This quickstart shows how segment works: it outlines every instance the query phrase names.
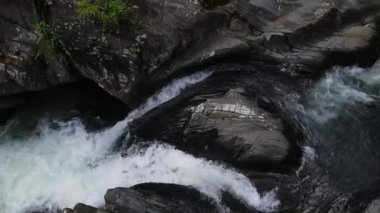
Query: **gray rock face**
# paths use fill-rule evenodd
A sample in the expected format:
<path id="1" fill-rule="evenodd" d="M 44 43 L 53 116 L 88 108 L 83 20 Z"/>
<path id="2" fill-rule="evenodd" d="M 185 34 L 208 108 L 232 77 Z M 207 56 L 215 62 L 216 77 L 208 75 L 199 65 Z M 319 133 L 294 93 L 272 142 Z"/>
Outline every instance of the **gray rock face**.
<path id="1" fill-rule="evenodd" d="M 254 101 L 249 101 L 236 90 L 230 90 L 224 97 L 212 99 L 208 99 L 206 102 L 194 107 L 194 111 L 190 119 L 188 126 L 189 137 L 194 137 L 194 134 L 198 134 L 215 128 L 217 134 L 215 140 L 209 145 L 215 148 L 225 150 L 232 158 L 234 162 L 244 164 L 263 162 L 268 163 L 279 163 L 286 158 L 290 145 L 286 137 L 282 134 L 283 128 L 280 119 L 275 118 L 269 113 L 258 107 Z"/>
<path id="2" fill-rule="evenodd" d="M 14 0 L 16 1 L 1 1 L 0 8 L 0 95 L 10 95 L 24 92 L 33 91 L 44 90 L 54 85 L 70 82 L 78 79 L 70 73 L 63 58 L 61 59 L 55 58 L 42 52 L 38 34 L 35 27 L 38 20 L 38 16 L 34 10 L 35 6 L 32 1 Z"/>
<path id="3" fill-rule="evenodd" d="M 229 57 L 240 57 L 249 58 L 259 66 L 263 63 L 277 64 L 279 70 L 293 74 L 305 73 L 314 75 L 324 67 L 339 64 L 351 64 L 358 62 L 363 65 L 370 65 L 378 56 L 378 18 L 380 3 L 376 1 L 343 1 L 339 0 L 329 1 L 325 0 L 317 1 L 300 0 L 292 1 L 261 0 L 201 1 L 176 0 L 170 1 L 147 0 L 135 1 L 139 8 L 132 14 L 139 23 L 135 26 L 125 20 L 105 31 L 97 20 L 80 18 L 75 11 L 75 0 L 55 0 L 47 4 L 16 0 L 18 1 L 1 1 L 0 32 L 1 52 L 0 56 L 1 94 L 5 95 L 34 90 L 42 90 L 52 85 L 63 83 L 77 79 L 71 72 L 74 67 L 75 74 L 92 80 L 111 94 L 129 104 L 143 88 L 152 87 L 183 71 L 194 70 L 204 65 L 218 62 Z M 41 18 L 49 24 L 62 52 L 62 58 L 47 53 L 35 60 L 41 49 L 35 25 Z"/>
<path id="4" fill-rule="evenodd" d="M 179 71 L 193 68 L 242 51 L 248 51 L 249 46 L 239 38 L 227 36 L 218 32 L 228 21 L 228 14 L 222 11 L 205 11 L 201 5 L 193 1 L 158 1 L 154 0 L 142 1 L 138 4 L 140 9 L 134 15 L 140 24 L 134 25 L 127 22 L 123 22 L 106 32 L 99 28 L 99 23 L 95 20 L 85 20 L 79 17 L 74 10 L 75 6 L 74 0 L 66 0 L 64 1 L 57 1 L 51 6 L 52 22 L 53 29 L 64 50 L 70 61 L 81 75 L 92 80 L 111 94 L 127 102 L 144 85 L 160 83 Z"/>
<path id="5" fill-rule="evenodd" d="M 216 62 L 230 56 L 242 56 L 250 58 L 257 62 L 264 61 L 278 64 L 279 70 L 291 73 L 314 73 L 327 66 L 338 64 L 351 64 L 358 61 L 364 65 L 373 62 L 378 49 L 373 45 L 378 35 L 376 16 L 380 4 L 372 0 L 365 3 L 358 1 L 311 1 L 303 0 L 278 2 L 274 0 L 266 1 L 200 1 L 201 5 L 195 1 L 166 1 L 146 0 L 139 3 L 140 10 L 135 14 L 140 23 L 137 27 L 123 22 L 115 32 L 103 33 L 95 20 L 81 20 L 73 10 L 73 0 L 55 2 L 51 7 L 52 24 L 59 40 L 67 54 L 81 75 L 93 80 L 104 89 L 126 102 L 145 85 L 154 85 L 167 79 L 174 74 L 187 70 L 193 70 L 203 65 Z M 137 46 L 139 50 L 137 54 L 129 51 Z M 371 53 L 374 58 L 364 57 L 365 53 Z"/>

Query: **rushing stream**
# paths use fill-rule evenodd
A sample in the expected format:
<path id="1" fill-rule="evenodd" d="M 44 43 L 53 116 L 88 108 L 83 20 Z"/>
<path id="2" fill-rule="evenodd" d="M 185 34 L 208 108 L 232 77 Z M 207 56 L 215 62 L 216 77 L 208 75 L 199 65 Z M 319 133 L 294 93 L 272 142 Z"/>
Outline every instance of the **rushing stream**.
<path id="1" fill-rule="evenodd" d="M 17 213 L 34 210 L 52 210 L 71 207 L 80 202 L 99 207 L 104 204 L 103 196 L 107 189 L 122 186 L 127 187 L 147 182 L 173 183 L 192 186 L 215 200 L 221 205 L 221 191 L 227 191 L 250 206 L 265 212 L 274 211 L 281 205 L 273 191 L 260 195 L 254 185 L 246 176 L 221 164 L 192 156 L 158 141 L 147 141 L 147 146 L 132 145 L 128 150 L 123 150 L 123 154 L 115 150 L 116 144 L 128 129 L 128 124 L 153 109 L 181 94 L 185 89 L 210 77 L 213 72 L 203 71 L 173 81 L 150 97 L 139 107 L 130 113 L 125 119 L 106 129 L 90 133 L 80 119 L 72 119 L 68 121 L 41 119 L 37 128 L 21 137 L 13 137 L 9 132 L 15 127 L 11 121 L 2 131 L 0 138 L 0 212 Z M 339 205 L 348 203 L 352 196 L 371 190 L 372 195 L 365 197 L 370 200 L 379 195 L 376 189 L 380 184 L 380 133 L 377 129 L 380 125 L 380 62 L 371 68 L 365 69 L 355 67 L 347 68 L 335 68 L 330 71 L 299 99 L 296 104 L 292 103 L 287 109 L 295 118 L 304 133 L 304 154 L 301 166 L 291 179 L 295 179 L 294 193 L 302 197 L 299 211 L 311 212 L 319 208 L 323 213 L 325 205 Z"/>
<path id="2" fill-rule="evenodd" d="M 297 106 L 296 115 L 300 117 L 304 127 L 306 136 L 303 167 L 300 171 L 302 184 L 308 185 L 301 190 L 311 191 L 305 207 L 321 207 L 326 204 L 351 202 L 348 199 L 361 193 L 366 194 L 368 200 L 374 198 L 370 196 L 379 196 L 380 176 L 380 133 L 378 129 L 380 125 L 380 62 L 367 69 L 355 67 L 345 68 L 337 67 L 327 73 L 325 77 L 318 82 L 311 91 L 307 93 Z M 334 209 L 340 213 L 343 209 Z M 374 194 L 369 193 L 372 189 Z"/>
<path id="3" fill-rule="evenodd" d="M 272 192 L 261 196 L 247 178 L 241 174 L 216 163 L 196 158 L 172 147 L 158 142 L 152 142 L 150 146 L 142 149 L 133 146 L 129 149 L 126 157 L 112 151 L 116 141 L 124 132 L 129 122 L 157 106 L 179 95 L 182 90 L 209 77 L 212 72 L 200 72 L 187 77 L 175 80 L 148 99 L 145 104 L 130 113 L 126 119 L 107 129 L 96 133 L 87 132 L 80 120 L 63 121 L 50 121 L 42 120 L 37 128 L 26 137 L 18 138 L 8 138 L 7 129 L 2 132 L 0 146 L 0 212 L 17 213 L 38 209 L 53 210 L 57 208 L 71 207 L 79 202 L 97 206 L 104 204 L 103 197 L 107 189 L 122 186 L 126 187 L 145 182 L 153 182 L 174 183 L 193 186 L 219 202 L 222 189 L 228 191 L 233 195 L 243 200 L 248 204 L 258 209 L 268 211 L 273 210 L 279 203 Z M 13 127 L 11 122 L 7 128 Z"/>

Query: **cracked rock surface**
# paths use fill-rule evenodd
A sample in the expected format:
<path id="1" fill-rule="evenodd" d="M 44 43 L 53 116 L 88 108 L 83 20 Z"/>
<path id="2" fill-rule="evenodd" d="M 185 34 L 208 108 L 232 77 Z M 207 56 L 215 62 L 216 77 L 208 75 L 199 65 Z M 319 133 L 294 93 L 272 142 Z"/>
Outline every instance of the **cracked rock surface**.
<path id="1" fill-rule="evenodd" d="M 114 96 L 129 104 L 133 103 L 141 92 L 149 93 L 159 85 L 171 78 L 184 72 L 197 70 L 206 65 L 220 62 L 228 58 L 248 59 L 259 67 L 266 63 L 275 64 L 280 71 L 296 75 L 319 75 L 320 71 L 332 65 L 349 65 L 357 63 L 367 67 L 376 60 L 378 53 L 378 18 L 380 3 L 374 0 L 328 1 L 322 0 L 316 1 L 300 0 L 284 1 L 270 0 L 195 1 L 175 0 L 171 1 L 143 0 L 134 3 L 139 7 L 132 14 L 139 22 L 134 25 L 125 20 L 105 32 L 97 20 L 80 18 L 75 11 L 74 0 L 52 0 L 48 4 L 17 0 L 17 1 L 1 1 L 0 34 L 1 51 L 0 55 L 1 95 L 10 95 L 23 92 L 46 89 L 52 86 L 85 78 L 90 79 Z M 59 44 L 59 55 L 42 53 L 36 23 L 42 20 L 49 24 Z M 364 57 L 365 53 L 370 53 L 371 57 Z"/>

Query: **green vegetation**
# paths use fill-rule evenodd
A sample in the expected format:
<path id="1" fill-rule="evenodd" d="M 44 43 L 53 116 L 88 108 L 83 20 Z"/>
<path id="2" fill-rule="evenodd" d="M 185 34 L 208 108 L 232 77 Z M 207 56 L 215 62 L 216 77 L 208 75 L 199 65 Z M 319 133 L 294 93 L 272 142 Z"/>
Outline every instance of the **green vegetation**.
<path id="1" fill-rule="evenodd" d="M 137 43 L 133 43 L 129 49 L 130 52 L 135 56 L 137 56 L 141 51 Z"/>
<path id="2" fill-rule="evenodd" d="M 52 30 L 49 24 L 48 24 L 44 21 L 39 21 L 38 23 L 37 21 L 36 27 L 38 34 L 38 42 L 46 44 L 46 46 L 50 49 L 55 49 L 57 42 L 55 38 Z"/>
<path id="3" fill-rule="evenodd" d="M 57 40 L 55 39 L 53 31 L 50 25 L 44 21 L 42 20 L 36 23 L 36 27 L 38 35 L 38 42 L 41 46 L 42 47 L 36 56 L 37 57 L 41 54 L 41 50 L 44 51 L 46 51 L 50 53 L 55 53 L 57 49 Z"/>
<path id="4" fill-rule="evenodd" d="M 137 7 L 135 6 L 129 6 L 122 0 L 82 0 L 76 0 L 75 7 L 75 11 L 83 18 L 95 18 L 99 20 L 102 24 L 103 29 L 107 29 L 111 24 L 116 24 L 123 20 L 127 20 L 134 24 L 134 20 L 130 16 L 131 11 Z"/>

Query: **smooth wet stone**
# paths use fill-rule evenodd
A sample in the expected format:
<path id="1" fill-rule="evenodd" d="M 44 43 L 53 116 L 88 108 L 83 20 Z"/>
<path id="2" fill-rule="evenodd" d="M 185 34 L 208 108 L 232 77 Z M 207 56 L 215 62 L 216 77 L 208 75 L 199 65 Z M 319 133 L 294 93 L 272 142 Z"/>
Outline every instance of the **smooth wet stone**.
<path id="1" fill-rule="evenodd" d="M 188 137 L 189 143 L 199 135 L 204 134 L 210 130 L 216 130 L 216 135 L 208 145 L 210 150 L 214 149 L 225 151 L 232 161 L 239 164 L 247 164 L 263 162 L 266 163 L 279 163 L 285 159 L 290 148 L 290 143 L 283 134 L 283 127 L 280 119 L 277 118 L 259 107 L 256 102 L 249 100 L 243 96 L 236 90 L 230 90 L 224 97 L 209 99 L 195 107 L 192 114 L 187 128 L 189 133 Z"/>
<path id="2" fill-rule="evenodd" d="M 110 213 L 112 212 L 103 209 L 99 209 L 82 203 L 79 203 L 75 205 L 73 209 L 67 208 L 63 209 L 63 212 L 61 213 Z"/>
<path id="3" fill-rule="evenodd" d="M 147 183 L 134 186 L 130 188 L 122 188 L 108 189 L 105 197 L 106 205 L 114 211 L 121 212 L 148 213 L 184 212 L 182 213 L 218 212 L 216 205 L 211 199 L 190 187 L 172 184 L 156 183 Z"/>

